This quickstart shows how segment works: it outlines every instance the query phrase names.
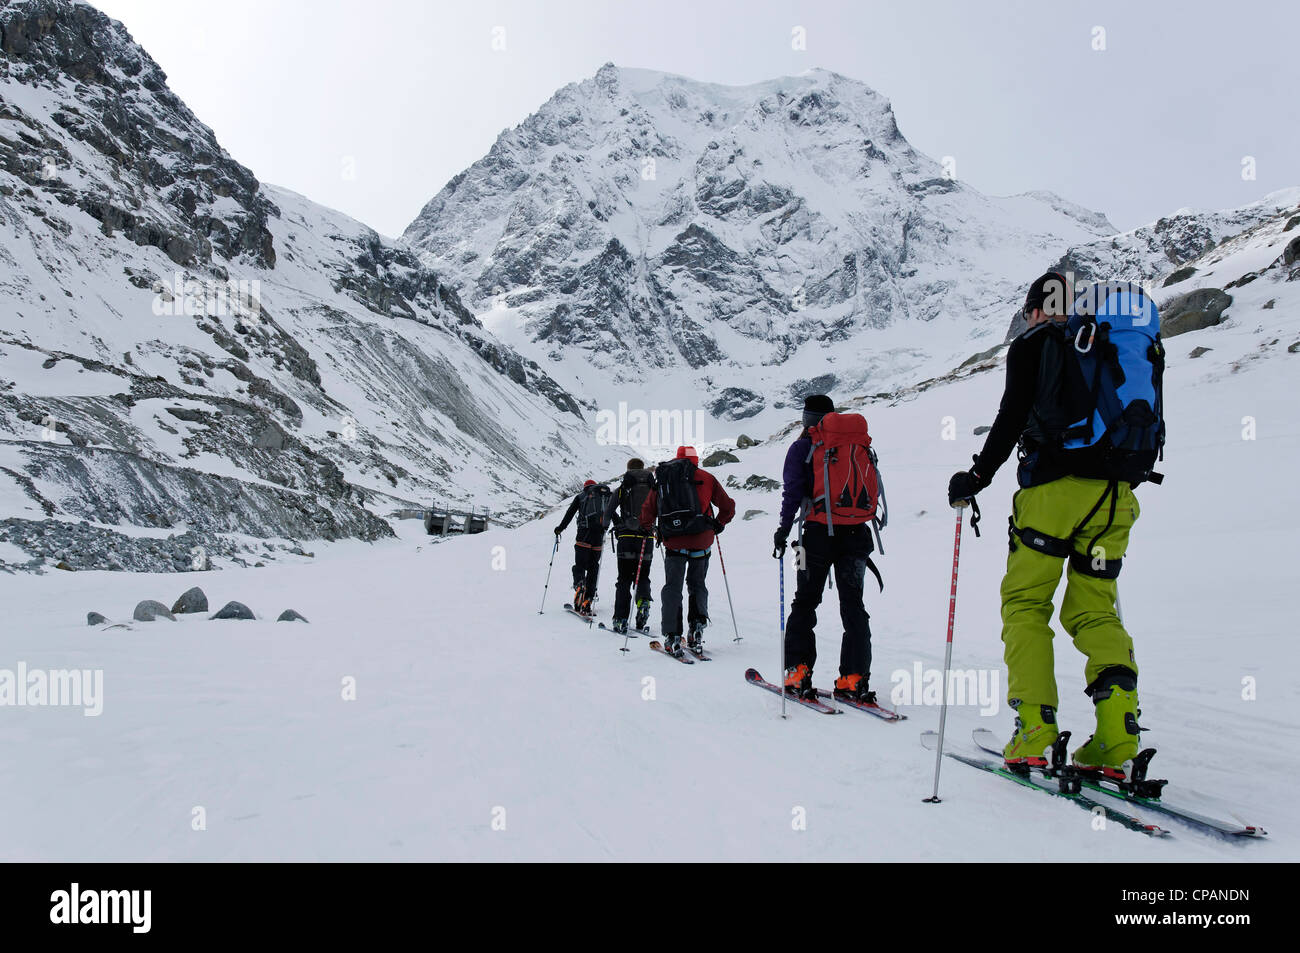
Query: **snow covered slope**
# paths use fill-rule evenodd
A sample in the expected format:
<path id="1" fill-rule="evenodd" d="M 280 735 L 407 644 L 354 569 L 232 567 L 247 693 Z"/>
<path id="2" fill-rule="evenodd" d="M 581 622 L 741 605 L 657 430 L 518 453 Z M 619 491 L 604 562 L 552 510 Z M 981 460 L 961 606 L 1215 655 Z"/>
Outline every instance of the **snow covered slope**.
<path id="1" fill-rule="evenodd" d="M 0 524 L 0 534 L 40 561 L 47 556 L 75 567 L 189 568 L 193 548 L 234 555 L 229 533 L 301 539 L 387 536 L 389 525 L 357 504 L 356 492 L 385 510 L 405 501 L 486 504 L 507 520 L 535 511 L 546 487 L 570 485 L 599 454 L 576 440 L 585 430 L 582 406 L 543 371 L 495 339 L 460 302 L 455 291 L 405 251 L 358 223 L 287 191 L 263 186 L 220 147 L 209 130 L 167 89 L 165 75 L 120 25 L 86 4 L 59 0 L 0 0 L 0 392 L 0 516 L 24 518 Z M 107 528 L 171 529 L 185 537 L 156 543 L 156 558 L 112 560 L 103 551 L 124 543 Z M 69 521 L 87 520 L 76 539 Z"/>
<path id="2" fill-rule="evenodd" d="M 8 711 L 7 756 L 24 767 L 0 791 L 0 837 L 6 859 L 619 859 L 1246 861 L 1300 861 L 1292 753 L 1300 746 L 1289 547 L 1300 529 L 1292 492 L 1300 444 L 1293 393 L 1300 348 L 1300 279 L 1286 266 L 1239 287 L 1222 323 L 1173 338 L 1168 347 L 1166 484 L 1139 488 L 1142 509 L 1120 584 L 1140 663 L 1144 742 L 1158 747 L 1157 773 L 1203 793 L 1202 807 L 1264 825 L 1271 836 L 1246 846 L 1212 842 L 1169 823 L 1175 836 L 1160 842 L 1094 820 L 1076 808 L 946 762 L 941 806 L 927 805 L 934 761 L 917 734 L 938 724 L 937 707 L 899 697 L 909 721 L 889 725 L 851 711 L 831 718 L 792 707 L 788 721 L 776 717 L 779 700 L 742 683 L 749 665 L 772 678 L 778 665 L 777 566 L 769 554 L 778 494 L 733 490 L 743 515 L 720 538 L 743 640 L 733 644 L 721 572 L 711 567 L 713 662 L 685 667 L 599 630 L 590 630 L 559 609 L 571 547 L 557 557 L 546 613 L 536 614 L 552 546 L 551 519 L 433 546 L 418 538 L 330 546 L 314 565 L 196 576 L 215 604 L 240 598 L 267 619 L 291 605 L 312 623 L 178 621 L 88 629 L 84 611 L 125 619 L 139 598 L 174 598 L 176 577 L 90 572 L 0 579 L 8 620 L 0 667 L 103 669 L 103 713 L 91 718 L 72 708 Z M 973 429 L 993 419 L 1002 378 L 993 367 L 892 398 L 865 402 L 892 504 L 882 595 L 871 595 L 875 686 L 887 695 L 915 672 L 942 666 L 953 528 L 945 482 L 981 444 Z M 964 536 L 953 665 L 992 689 L 988 698 L 950 709 L 949 739 L 960 745 L 977 726 L 1008 734 L 997 597 L 1014 475 L 1005 467 L 982 497 L 984 536 Z M 1063 636 L 1056 646 L 1063 726 L 1086 735 L 1092 721 L 1079 656 Z M 779 475 L 785 441 L 774 438 L 716 471 L 723 480 Z M 839 629 L 832 606 L 821 614 L 819 685 L 832 680 Z M 601 595 L 607 618 L 614 572 L 607 556 Z M 191 829 L 201 806 L 207 829 Z M 958 439 L 943 439 L 951 417 Z M 350 678 L 357 700 L 342 700 Z"/>
<path id="3" fill-rule="evenodd" d="M 726 87 L 607 63 L 593 78 L 563 88 L 518 127 L 504 132 L 486 157 L 449 182 L 405 232 L 404 239 L 460 288 L 491 328 L 548 366 L 565 383 L 609 408 L 629 383 L 653 388 L 661 383 L 725 421 L 780 408 L 815 390 L 882 390 L 950 369 L 973 352 L 998 342 L 1020 288 L 1072 245 L 1114 234 L 1105 218 L 1041 191 L 1003 199 L 986 196 L 960 181 L 959 170 L 916 152 L 901 134 L 888 101 L 862 83 L 819 69 L 746 87 Z"/>

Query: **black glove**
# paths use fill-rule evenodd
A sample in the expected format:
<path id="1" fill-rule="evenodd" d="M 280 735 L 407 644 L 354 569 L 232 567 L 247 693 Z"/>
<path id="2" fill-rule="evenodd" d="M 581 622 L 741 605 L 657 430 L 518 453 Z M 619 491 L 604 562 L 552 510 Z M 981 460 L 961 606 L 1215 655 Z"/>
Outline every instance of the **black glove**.
<path id="1" fill-rule="evenodd" d="M 948 492 L 950 506 L 954 506 L 961 502 L 973 500 L 978 492 L 988 485 L 972 466 L 971 470 L 958 472 L 951 477 Z"/>
<path id="2" fill-rule="evenodd" d="M 554 530 L 554 533 L 557 537 L 563 534 L 563 530 L 560 526 L 556 526 Z"/>
<path id="3" fill-rule="evenodd" d="M 715 535 L 722 533 L 726 525 L 715 518 L 711 521 Z"/>
<path id="4" fill-rule="evenodd" d="M 774 535 L 774 558 L 780 558 L 787 544 L 790 528 L 778 528 Z"/>

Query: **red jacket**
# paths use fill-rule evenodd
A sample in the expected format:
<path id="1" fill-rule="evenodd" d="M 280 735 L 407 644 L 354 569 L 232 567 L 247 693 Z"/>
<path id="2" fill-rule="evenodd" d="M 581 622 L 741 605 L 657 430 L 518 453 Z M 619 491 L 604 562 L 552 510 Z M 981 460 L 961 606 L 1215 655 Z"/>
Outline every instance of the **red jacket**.
<path id="1" fill-rule="evenodd" d="M 735 504 L 714 476 L 701 469 L 696 469 L 695 482 L 702 513 L 715 519 L 724 526 L 734 518 Z M 700 551 L 711 548 L 716 534 L 711 529 L 697 534 L 675 537 L 663 542 L 668 549 Z M 658 503 L 657 492 L 652 490 L 644 502 L 640 516 L 641 527 L 648 532 L 653 530 L 658 514 Z M 713 509 L 717 506 L 716 515 Z"/>

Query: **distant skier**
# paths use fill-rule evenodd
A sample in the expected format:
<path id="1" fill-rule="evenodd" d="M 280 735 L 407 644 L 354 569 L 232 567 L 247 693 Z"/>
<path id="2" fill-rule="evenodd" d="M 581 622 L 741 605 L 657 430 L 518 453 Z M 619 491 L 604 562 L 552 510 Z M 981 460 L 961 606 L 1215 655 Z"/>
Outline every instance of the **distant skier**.
<path id="1" fill-rule="evenodd" d="M 679 447 L 673 461 L 659 464 L 655 473 L 656 487 L 647 497 L 641 511 L 641 527 L 646 531 L 655 530 L 665 549 L 665 582 L 661 592 L 661 621 L 665 650 L 676 656 L 682 656 L 682 589 L 684 580 L 689 594 L 687 621 L 689 625 L 688 646 L 695 651 L 703 650 L 703 631 L 709 621 L 706 579 L 714 537 L 734 518 L 735 504 L 712 475 L 698 466 L 698 456 L 692 447 Z"/>
<path id="2" fill-rule="evenodd" d="M 870 689 L 871 633 L 863 596 L 867 569 L 881 579 L 870 557 L 874 549 L 871 522 L 875 516 L 880 489 L 866 423 L 860 414 L 835 414 L 833 401 L 826 394 L 806 397 L 802 418 L 803 430 L 787 451 L 783 472 L 784 484 L 779 527 L 774 536 L 774 556 L 782 555 L 797 513 L 801 521 L 802 552 L 797 573 L 797 587 L 786 628 L 784 688 L 805 698 L 816 698 L 811 675 L 817 656 L 815 636 L 816 615 L 830 572 L 834 572 L 843 627 L 839 672 L 833 691 L 834 696 L 874 705 L 877 696 Z"/>
<path id="3" fill-rule="evenodd" d="M 1072 293 L 1065 276 L 1048 272 L 1030 286 L 1023 309 L 1029 328 L 1009 346 L 1006 383 L 997 417 L 972 468 L 951 476 L 949 503 L 969 500 L 986 487 L 1019 441 L 1018 491 L 1013 500 L 1007 568 L 1001 588 L 1004 651 L 1008 672 L 1008 704 L 1017 712 L 1014 735 L 1002 751 L 1008 765 L 1042 764 L 1059 733 L 1051 622 L 1054 594 L 1065 566 L 1066 584 L 1060 612 L 1060 623 L 1086 657 L 1085 692 L 1095 704 L 1096 726 L 1091 738 L 1072 753 L 1074 764 L 1116 776 L 1139 749 L 1137 670 L 1132 640 L 1117 612 L 1117 577 L 1140 509 L 1132 488 L 1145 480 L 1161 480 L 1151 470 L 1163 441 L 1161 386 L 1163 355 L 1154 305 L 1133 285 L 1115 295 L 1092 288 L 1071 307 Z M 1107 426 L 1103 413 L 1119 415 L 1119 428 Z M 1115 389 L 1127 379 L 1124 395 Z"/>
<path id="4" fill-rule="evenodd" d="M 641 512 L 646 499 L 654 489 L 654 476 L 641 459 L 632 457 L 627 464 L 627 470 L 621 484 L 611 497 L 605 520 L 615 534 L 618 574 L 613 615 L 613 631 L 626 634 L 633 595 L 631 587 L 636 586 L 636 605 L 635 628 L 640 629 L 646 627 L 652 601 L 651 594 L 650 573 L 655 542 L 653 534 L 641 528 Z"/>
<path id="5" fill-rule="evenodd" d="M 591 605 L 596 593 L 605 531 L 604 518 L 611 492 L 608 486 L 587 479 L 582 490 L 572 501 L 562 521 L 554 530 L 557 537 L 563 533 L 571 521 L 577 516 L 577 535 L 575 543 L 575 562 L 573 568 L 574 600 L 572 604 L 575 610 L 584 615 L 593 615 Z"/>

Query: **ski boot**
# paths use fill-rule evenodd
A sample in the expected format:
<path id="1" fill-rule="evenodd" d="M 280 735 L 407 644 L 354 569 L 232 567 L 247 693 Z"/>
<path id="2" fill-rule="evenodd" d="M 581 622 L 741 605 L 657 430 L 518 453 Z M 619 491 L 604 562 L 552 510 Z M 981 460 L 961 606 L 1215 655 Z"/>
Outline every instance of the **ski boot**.
<path id="1" fill-rule="evenodd" d="M 651 602 L 649 599 L 638 601 L 635 619 L 635 629 L 642 630 L 647 627 L 649 618 Z"/>
<path id="2" fill-rule="evenodd" d="M 834 698 L 864 704 L 876 704 L 876 692 L 868 690 L 868 677 L 864 675 L 853 674 L 846 676 L 840 676 L 835 683 L 833 693 Z"/>
<path id="3" fill-rule="evenodd" d="M 1087 691 L 1095 704 L 1096 730 L 1086 743 L 1072 753 L 1072 762 L 1081 770 L 1100 773 L 1110 778 L 1123 779 L 1127 776 L 1126 763 L 1135 759 L 1139 749 L 1138 702 L 1135 673 L 1125 668 L 1117 667 L 1104 671 Z"/>
<path id="4" fill-rule="evenodd" d="M 663 646 L 666 653 L 680 659 L 684 656 L 682 635 L 665 635 Z"/>
<path id="5" fill-rule="evenodd" d="M 627 619 L 615 619 L 612 623 L 612 631 L 617 634 L 627 634 L 628 630 L 628 623 Z"/>
<path id="6" fill-rule="evenodd" d="M 813 699 L 817 696 L 812 684 L 811 669 L 808 665 L 801 663 L 786 670 L 784 676 L 784 690 L 792 695 L 807 699 Z"/>
<path id="7" fill-rule="evenodd" d="M 1057 740 L 1058 730 L 1054 707 L 1046 705 L 1027 705 L 1017 702 L 1016 707 L 1015 733 L 1003 750 L 1005 764 L 1014 770 L 1026 771 L 1031 767 L 1046 767 L 1048 762 L 1047 752 Z"/>
<path id="8" fill-rule="evenodd" d="M 700 653 L 704 651 L 703 631 L 707 624 L 707 621 L 698 621 L 691 624 L 690 631 L 687 639 L 687 643 L 689 650 L 695 653 Z"/>

